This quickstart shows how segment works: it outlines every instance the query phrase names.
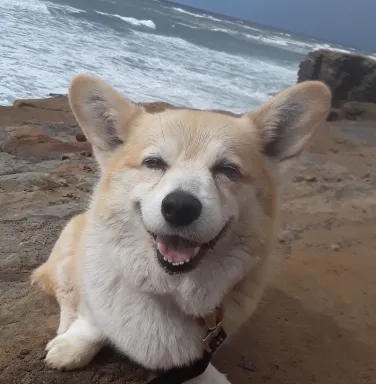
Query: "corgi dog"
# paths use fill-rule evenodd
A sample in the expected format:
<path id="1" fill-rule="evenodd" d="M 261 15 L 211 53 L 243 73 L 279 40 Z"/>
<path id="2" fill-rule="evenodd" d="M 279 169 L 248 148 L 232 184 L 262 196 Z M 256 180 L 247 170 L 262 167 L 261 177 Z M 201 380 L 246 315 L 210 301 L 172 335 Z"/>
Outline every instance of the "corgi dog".
<path id="1" fill-rule="evenodd" d="M 288 184 L 299 156 L 310 141 L 319 125 L 325 122 L 331 103 L 331 93 L 327 86 L 317 81 L 309 81 L 289 87 L 256 109 L 238 116 L 214 111 L 175 108 L 149 114 L 143 106 L 125 99 L 107 83 L 91 75 L 81 74 L 74 77 L 69 86 L 69 102 L 76 119 L 90 142 L 100 170 L 99 180 L 93 191 L 88 209 L 67 223 L 46 262 L 33 271 L 31 281 L 56 298 L 60 308 L 60 322 L 56 337 L 48 343 L 45 361 L 48 366 L 60 370 L 73 370 L 87 365 L 104 345 L 108 344 L 149 370 L 166 370 L 191 364 L 203 355 L 206 330 L 197 320 L 221 307 L 223 328 L 229 339 L 254 312 L 278 260 L 273 250 L 279 226 L 280 201 L 284 187 Z M 203 373 L 188 382 L 214 384 L 229 383 L 227 377 L 210 364 Z"/>

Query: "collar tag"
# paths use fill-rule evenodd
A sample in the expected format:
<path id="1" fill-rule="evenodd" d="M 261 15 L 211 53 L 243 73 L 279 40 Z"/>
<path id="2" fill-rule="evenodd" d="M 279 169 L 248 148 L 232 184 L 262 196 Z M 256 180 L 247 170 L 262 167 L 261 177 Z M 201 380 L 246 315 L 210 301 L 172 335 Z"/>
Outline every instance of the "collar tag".
<path id="1" fill-rule="evenodd" d="M 224 342 L 227 336 L 222 326 L 221 317 L 218 312 L 218 310 L 212 312 L 203 318 L 208 329 L 208 331 L 203 341 L 205 345 L 206 351 L 212 354 L 217 350 L 220 345 Z"/>

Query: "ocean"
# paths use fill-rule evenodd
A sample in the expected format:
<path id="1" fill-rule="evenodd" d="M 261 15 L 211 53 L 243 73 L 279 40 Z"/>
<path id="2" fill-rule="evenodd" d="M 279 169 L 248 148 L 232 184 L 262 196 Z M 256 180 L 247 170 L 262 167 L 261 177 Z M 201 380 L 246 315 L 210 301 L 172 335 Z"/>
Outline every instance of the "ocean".
<path id="1" fill-rule="evenodd" d="M 276 93 L 296 82 L 299 63 L 310 50 L 320 48 L 355 51 L 351 49 L 259 26 L 251 23 L 157 0 L 0 0 L 0 105 L 10 105 L 16 98 L 35 98 L 44 97 L 51 93 L 66 93 L 71 78 L 78 73 L 89 73 L 97 76 L 108 82 L 125 96 L 136 101 L 166 101 L 176 105 L 205 109 L 224 109 L 236 112 L 243 112 L 260 104 Z"/>

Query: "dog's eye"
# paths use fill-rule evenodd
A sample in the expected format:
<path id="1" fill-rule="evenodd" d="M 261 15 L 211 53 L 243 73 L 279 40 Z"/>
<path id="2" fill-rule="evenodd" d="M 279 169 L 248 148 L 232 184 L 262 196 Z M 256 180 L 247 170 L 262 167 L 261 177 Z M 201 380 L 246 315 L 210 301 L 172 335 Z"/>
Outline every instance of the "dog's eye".
<path id="1" fill-rule="evenodd" d="M 158 157 L 148 157 L 143 160 L 142 164 L 146 167 L 150 169 L 161 170 L 165 170 L 167 167 L 167 165 L 165 161 Z"/>
<path id="2" fill-rule="evenodd" d="M 241 172 L 238 166 L 234 164 L 230 163 L 228 163 L 222 162 L 224 163 L 219 163 L 214 166 L 211 171 L 214 177 L 216 177 L 220 175 L 223 175 L 230 179 L 234 181 L 241 177 Z"/>

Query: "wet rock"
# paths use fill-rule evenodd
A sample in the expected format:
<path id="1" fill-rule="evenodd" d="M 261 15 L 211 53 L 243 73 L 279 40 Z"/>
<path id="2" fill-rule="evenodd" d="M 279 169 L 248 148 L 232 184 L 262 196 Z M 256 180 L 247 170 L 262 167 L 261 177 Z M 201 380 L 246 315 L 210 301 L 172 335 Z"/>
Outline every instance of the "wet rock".
<path id="1" fill-rule="evenodd" d="M 64 97 L 67 97 L 68 95 L 56 93 L 50 93 L 46 96 L 54 98 Z"/>

